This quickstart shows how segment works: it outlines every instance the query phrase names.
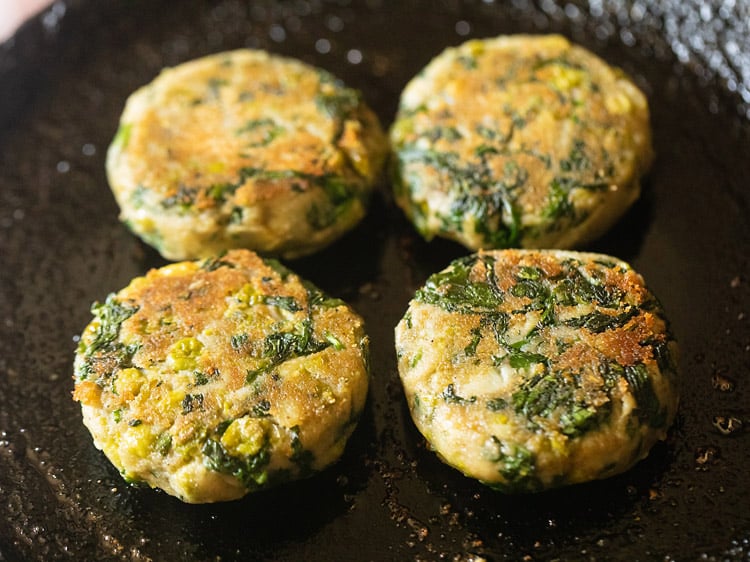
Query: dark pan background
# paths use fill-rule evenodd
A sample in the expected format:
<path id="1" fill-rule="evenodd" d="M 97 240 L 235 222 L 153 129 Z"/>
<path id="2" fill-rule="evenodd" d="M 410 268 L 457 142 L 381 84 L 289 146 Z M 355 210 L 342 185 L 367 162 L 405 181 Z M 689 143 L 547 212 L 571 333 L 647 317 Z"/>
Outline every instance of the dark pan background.
<path id="1" fill-rule="evenodd" d="M 0 560 L 276 560 L 280 561 L 387 560 L 750 560 L 750 433 L 741 428 L 726 436 L 720 424 L 750 425 L 750 112 L 750 2 L 617 2 L 610 0 L 555 2 L 324 0 L 244 1 L 73 0 L 57 3 L 0 48 Z M 89 305 L 164 261 L 121 226 L 104 175 L 104 156 L 128 93 L 152 79 L 162 67 L 216 51 L 248 46 L 294 56 L 329 70 L 361 90 L 387 127 L 392 122 L 401 88 L 433 55 L 466 39 L 507 33 L 559 31 L 627 70 L 650 97 L 657 158 L 640 201 L 608 235 L 589 247 L 631 261 L 661 299 L 682 347 L 683 401 L 671 436 L 630 472 L 608 480 L 532 496 L 503 496 L 439 463 L 411 424 L 397 375 L 392 331 L 417 286 L 465 250 L 447 242 L 423 243 L 390 202 L 387 181 L 364 224 L 324 253 L 288 264 L 335 296 L 346 299 L 366 318 L 372 343 L 372 385 L 366 413 L 340 463 L 312 479 L 221 505 L 190 506 L 157 491 L 128 487 L 92 443 L 71 397 L 74 338 L 90 319 Z"/>

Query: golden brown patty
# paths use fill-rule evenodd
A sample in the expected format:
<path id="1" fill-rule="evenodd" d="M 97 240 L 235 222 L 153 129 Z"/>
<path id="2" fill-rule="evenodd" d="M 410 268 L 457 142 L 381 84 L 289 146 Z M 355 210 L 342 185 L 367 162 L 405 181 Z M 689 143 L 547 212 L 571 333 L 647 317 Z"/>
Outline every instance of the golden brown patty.
<path id="1" fill-rule="evenodd" d="M 563 251 L 506 250 L 481 252 L 456 261 L 440 273 L 434 274 L 418 292 L 395 331 L 399 370 L 414 422 L 443 461 L 467 474 L 503 491 L 533 491 L 610 476 L 624 471 L 646 456 L 653 444 L 664 436 L 676 413 L 678 397 L 675 362 L 676 347 L 659 303 L 644 285 L 644 280 L 625 263 L 606 255 Z"/>
<path id="2" fill-rule="evenodd" d="M 330 298 L 272 260 L 265 261 L 248 250 L 233 250 L 221 258 L 179 263 L 151 271 L 92 308 L 95 317 L 83 332 L 75 360 L 75 399 L 81 402 L 84 421 L 97 444 L 128 481 L 143 481 L 191 504 L 232 499 L 287 480 L 305 477 L 337 460 L 364 406 L 368 385 L 368 343 L 361 318 L 339 300 Z"/>
<path id="3" fill-rule="evenodd" d="M 292 257 L 308 254 L 327 245 L 357 224 L 365 213 L 369 196 L 387 152 L 387 141 L 374 113 L 363 103 L 359 92 L 346 87 L 329 73 L 297 61 L 257 51 L 241 50 L 204 57 L 163 71 L 155 80 L 130 96 L 122 115 L 119 130 L 108 151 L 107 168 L 109 182 L 121 209 L 121 218 L 133 231 L 169 259 L 188 259 L 211 256 L 229 248 L 246 247 L 262 253 Z"/>
<path id="4" fill-rule="evenodd" d="M 640 195 L 640 178 L 652 161 L 648 105 L 643 93 L 619 70 L 614 69 L 593 54 L 559 36 L 520 36 L 471 41 L 441 53 L 405 87 L 391 135 L 395 156 L 395 198 L 422 235 L 429 240 L 435 236 L 450 238 L 472 249 L 514 247 L 543 248 L 572 248 L 593 239 L 611 226 Z"/>

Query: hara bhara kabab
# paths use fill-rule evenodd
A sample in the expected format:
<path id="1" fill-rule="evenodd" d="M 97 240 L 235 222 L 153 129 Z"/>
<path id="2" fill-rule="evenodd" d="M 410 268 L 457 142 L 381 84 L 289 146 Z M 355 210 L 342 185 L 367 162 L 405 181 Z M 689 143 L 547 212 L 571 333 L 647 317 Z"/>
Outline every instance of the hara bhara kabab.
<path id="1" fill-rule="evenodd" d="M 395 332 L 399 371 L 413 420 L 434 450 L 448 465 L 503 492 L 530 492 L 607 477 L 625 471 L 647 455 L 654 443 L 664 438 L 678 408 L 676 348 L 661 306 L 630 265 L 606 255 L 554 250 L 488 250 L 454 261 L 448 268 L 431 276 L 417 292 Z"/>
<path id="2" fill-rule="evenodd" d="M 144 482 L 192 504 L 228 500 L 290 480 L 304 478 L 338 460 L 363 408 L 368 388 L 368 341 L 361 318 L 340 300 L 329 297 L 273 260 L 264 260 L 248 250 L 234 250 L 221 257 L 169 265 L 133 280 L 127 287 L 92 307 L 94 318 L 82 334 L 75 359 L 75 399 L 81 403 L 84 421 L 97 445 L 130 483 Z"/>
<path id="3" fill-rule="evenodd" d="M 473 250 L 516 247 L 569 249 L 597 238 L 613 225 L 640 195 L 640 179 L 653 161 L 647 98 L 622 71 L 612 67 L 593 54 L 559 36 L 518 36 L 471 41 L 441 53 L 405 87 L 391 135 L 394 154 L 394 189 L 396 201 L 427 241 L 436 236 L 452 239 Z"/>
<path id="4" fill-rule="evenodd" d="M 207 257 L 232 248 L 248 248 L 263 254 L 291 258 L 309 254 L 328 245 L 356 225 L 366 213 L 369 198 L 388 150 L 387 139 L 374 113 L 365 105 L 359 92 L 347 87 L 328 72 L 294 60 L 255 50 L 238 50 L 204 57 L 168 69 L 129 97 L 107 157 L 107 178 L 121 210 L 120 218 L 131 230 L 170 260 L 183 260 Z"/>

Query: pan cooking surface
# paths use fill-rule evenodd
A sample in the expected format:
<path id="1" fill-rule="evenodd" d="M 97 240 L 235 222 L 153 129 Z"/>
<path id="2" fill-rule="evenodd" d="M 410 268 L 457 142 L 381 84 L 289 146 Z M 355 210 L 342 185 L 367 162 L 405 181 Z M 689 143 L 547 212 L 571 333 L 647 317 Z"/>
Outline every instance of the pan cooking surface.
<path id="1" fill-rule="evenodd" d="M 168 1 L 124 0 L 120 2 L 59 2 L 0 49 L 0 513 L 0 560 L 342 560 L 699 559 L 750 560 L 750 486 L 748 442 L 750 369 L 750 159 L 748 32 L 748 3 L 627 3 L 567 3 L 423 1 Z M 326 251 L 288 265 L 335 296 L 346 299 L 365 317 L 372 344 L 372 383 L 367 410 L 341 461 L 315 478 L 227 504 L 190 506 L 156 491 L 129 487 L 92 443 L 71 397 L 74 339 L 90 318 L 89 305 L 164 261 L 118 223 L 116 206 L 104 178 L 104 156 L 126 97 L 165 66 L 213 52 L 248 45 L 295 57 L 330 70 L 361 91 L 387 126 L 392 122 L 401 88 L 424 64 L 448 45 L 503 33 L 559 31 L 627 70 L 649 96 L 657 157 L 641 199 L 610 233 L 588 248 L 630 261 L 660 297 L 680 342 L 683 394 L 679 417 L 668 439 L 630 472 L 611 479 L 533 496 L 504 496 L 464 477 L 438 461 L 412 425 L 397 376 L 392 332 L 415 289 L 432 273 L 467 251 L 449 242 L 423 243 L 393 206 L 385 182 L 365 223 Z"/>

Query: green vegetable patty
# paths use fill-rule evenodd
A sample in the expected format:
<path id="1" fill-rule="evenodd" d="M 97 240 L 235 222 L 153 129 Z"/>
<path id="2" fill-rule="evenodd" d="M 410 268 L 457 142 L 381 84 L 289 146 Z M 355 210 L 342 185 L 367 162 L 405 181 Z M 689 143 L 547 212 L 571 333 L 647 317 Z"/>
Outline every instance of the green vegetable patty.
<path id="1" fill-rule="evenodd" d="M 518 36 L 471 41 L 441 53 L 405 87 L 390 135 L 394 152 L 394 187 L 396 201 L 426 240 L 438 236 L 454 240 L 471 249 L 519 247 L 534 248 L 575 248 L 597 237 L 613 224 L 640 195 L 640 178 L 652 161 L 648 105 L 645 96 L 620 70 L 612 68 L 593 54 L 559 36 Z"/>
<path id="2" fill-rule="evenodd" d="M 130 95 L 106 159 L 109 182 L 121 210 L 121 218 L 131 230 L 167 258 L 175 260 L 208 257 L 232 248 L 248 248 L 263 254 L 292 258 L 322 249 L 356 225 L 365 215 L 369 198 L 387 152 L 387 140 L 374 113 L 364 103 L 359 92 L 347 87 L 327 72 L 290 59 L 255 50 L 239 50 L 207 56 L 163 71 L 155 80 Z"/>
<path id="3" fill-rule="evenodd" d="M 431 276 L 417 293 L 395 331 L 399 371 L 414 422 L 443 461 L 466 474 L 502 491 L 533 491 L 608 477 L 624 471 L 646 456 L 654 443 L 664 437 L 674 418 L 678 402 L 675 359 L 676 347 L 660 304 L 628 264 L 606 255 L 565 251 L 504 250 L 482 252 L 454 261 L 448 268 Z"/>
<path id="4" fill-rule="evenodd" d="M 306 477 L 328 466 L 340 456 L 364 406 L 368 385 L 368 341 L 361 318 L 340 300 L 330 298 L 273 260 L 265 261 L 248 250 L 232 250 L 223 257 L 169 265 L 133 280 L 126 288 L 93 306 L 94 319 L 84 330 L 75 359 L 75 399 L 81 403 L 84 421 L 96 443 L 129 482 L 143 482 L 193 504 L 228 500 L 293 479 Z"/>

